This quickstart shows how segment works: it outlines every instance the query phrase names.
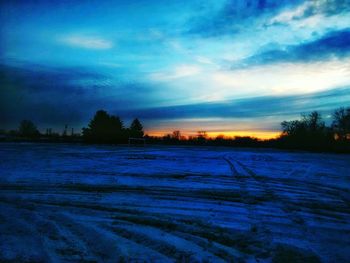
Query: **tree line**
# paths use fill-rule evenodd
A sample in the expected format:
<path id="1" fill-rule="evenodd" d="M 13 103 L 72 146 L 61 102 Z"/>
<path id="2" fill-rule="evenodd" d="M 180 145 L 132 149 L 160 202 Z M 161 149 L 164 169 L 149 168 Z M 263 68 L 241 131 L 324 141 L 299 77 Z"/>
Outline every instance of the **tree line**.
<path id="1" fill-rule="evenodd" d="M 31 120 L 22 120 L 19 125 L 18 129 L 7 132 L 3 130 L 0 130 L 0 139 L 2 135 L 7 135 L 2 137 L 5 138 L 7 136 L 16 141 L 24 140 L 45 141 L 45 140 L 50 141 L 79 142 L 94 143 L 122 143 L 127 143 L 129 138 L 143 138 L 144 136 L 143 126 L 140 121 L 136 118 L 132 121 L 130 127 L 125 127 L 124 123 L 118 116 L 110 115 L 104 110 L 98 110 L 88 124 L 87 127 L 82 128 L 82 133 L 75 134 L 73 131 L 69 134 L 67 130 L 67 124 L 61 134 L 52 131 L 52 129 L 46 129 L 46 133 L 40 133 L 36 125 Z"/>
<path id="2" fill-rule="evenodd" d="M 319 150 L 317 151 L 326 150 L 350 151 L 350 107 L 348 108 L 340 108 L 334 111 L 332 115 L 332 122 L 330 126 L 327 127 L 320 113 L 316 111 L 314 111 L 307 115 L 302 115 L 300 120 L 284 121 L 281 123 L 282 133 L 279 139 L 282 146 L 286 148 L 304 149 L 311 150 Z"/>
<path id="3" fill-rule="evenodd" d="M 136 118 L 133 120 L 129 128 L 124 127 L 123 121 L 117 116 L 109 115 L 105 110 L 98 110 L 90 122 L 87 128 L 83 128 L 82 135 L 83 139 L 87 142 L 96 143 L 126 143 L 129 138 L 142 138 L 144 135 L 143 126 L 140 121 Z"/>
<path id="4" fill-rule="evenodd" d="M 145 138 L 148 144 L 173 144 L 196 145 L 214 145 L 248 147 L 265 147 L 308 150 L 319 151 L 350 152 L 350 107 L 347 108 L 339 108 L 333 112 L 331 124 L 327 126 L 320 112 L 314 111 L 309 114 L 303 115 L 297 120 L 285 121 L 281 122 L 281 128 L 282 132 L 278 138 L 267 140 L 262 140 L 247 136 L 237 136 L 233 138 L 228 138 L 222 135 L 212 138 L 208 137 L 206 131 L 198 131 L 196 136 L 182 136 L 178 130 L 160 137 L 155 137 L 144 135 L 143 126 L 137 118 L 134 119 L 129 127 L 125 127 L 124 123 L 118 116 L 110 115 L 106 111 L 102 110 L 97 111 L 86 127 L 82 129 L 82 135 L 74 134 L 73 129 L 69 137 L 67 130 L 67 124 L 62 135 L 56 133 L 52 133 L 51 129 L 47 129 L 46 134 L 41 134 L 33 122 L 24 119 L 20 124 L 18 130 L 9 132 L 8 134 L 21 138 L 33 140 L 39 139 L 45 136 L 57 141 L 61 140 L 66 141 L 80 141 L 88 143 L 127 143 L 129 138 Z"/>
<path id="5" fill-rule="evenodd" d="M 281 122 L 281 133 L 277 138 L 266 140 L 261 140 L 253 137 L 245 136 L 236 136 L 233 138 L 228 138 L 221 134 L 215 138 L 209 138 L 204 131 L 199 131 L 196 136 L 186 138 L 182 136 L 180 131 L 175 131 L 162 137 L 148 137 L 147 140 L 153 143 L 178 144 L 197 144 L 232 146 L 245 147 L 265 147 L 289 149 L 309 150 L 314 151 L 325 151 L 350 152 L 350 107 L 346 108 L 339 108 L 333 112 L 331 124 L 327 127 L 320 112 L 314 111 L 309 114 L 303 115 L 297 120 L 285 121 Z"/>

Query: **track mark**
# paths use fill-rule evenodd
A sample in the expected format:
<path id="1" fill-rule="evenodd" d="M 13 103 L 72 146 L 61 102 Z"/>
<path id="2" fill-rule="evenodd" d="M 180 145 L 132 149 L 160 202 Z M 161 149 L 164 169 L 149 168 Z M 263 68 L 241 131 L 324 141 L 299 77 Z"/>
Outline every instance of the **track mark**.
<path id="1" fill-rule="evenodd" d="M 227 162 L 229 166 L 233 176 L 239 176 L 239 174 L 234 165 L 230 160 L 228 157 L 225 156 L 223 157 L 226 162 Z"/>

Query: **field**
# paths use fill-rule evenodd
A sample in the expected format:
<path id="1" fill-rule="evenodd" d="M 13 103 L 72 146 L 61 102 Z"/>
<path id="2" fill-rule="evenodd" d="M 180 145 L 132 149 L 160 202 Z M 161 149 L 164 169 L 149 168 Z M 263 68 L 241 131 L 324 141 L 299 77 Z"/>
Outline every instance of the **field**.
<path id="1" fill-rule="evenodd" d="M 206 147 L 175 147 L 155 146 L 137 147 L 115 146 L 94 146 L 61 144 L 3 143 L 0 147 L 0 261 L 11 262 L 328 262 L 350 262 L 350 155 L 317 154 L 260 149 L 241 149 Z"/>

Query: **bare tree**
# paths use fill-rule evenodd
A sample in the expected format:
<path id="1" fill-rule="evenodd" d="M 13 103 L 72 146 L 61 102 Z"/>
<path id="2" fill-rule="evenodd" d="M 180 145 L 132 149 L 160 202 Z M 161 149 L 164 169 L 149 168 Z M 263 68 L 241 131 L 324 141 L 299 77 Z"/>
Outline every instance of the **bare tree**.
<path id="1" fill-rule="evenodd" d="M 36 126 L 32 121 L 28 120 L 22 120 L 19 127 L 19 133 L 21 136 L 28 137 L 35 137 L 40 135 L 40 134 Z"/>
<path id="2" fill-rule="evenodd" d="M 350 108 L 345 108 L 344 107 L 337 109 L 333 114 L 333 119 L 332 128 L 337 136 L 338 136 L 338 138 L 342 140 L 347 139 L 350 133 Z"/>
<path id="3" fill-rule="evenodd" d="M 172 137 L 172 138 L 176 140 L 180 140 L 181 138 L 181 132 L 179 130 L 175 130 L 174 132 L 173 130 Z"/>

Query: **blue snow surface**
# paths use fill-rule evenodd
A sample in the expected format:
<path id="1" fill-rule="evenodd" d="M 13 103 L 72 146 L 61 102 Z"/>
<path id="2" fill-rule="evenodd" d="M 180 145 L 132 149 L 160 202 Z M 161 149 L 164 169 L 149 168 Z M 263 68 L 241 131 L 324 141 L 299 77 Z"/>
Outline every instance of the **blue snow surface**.
<path id="1" fill-rule="evenodd" d="M 170 146 L 151 146 L 139 147 L 117 146 L 100 146 L 68 144 L 0 143 L 0 261 L 11 262 L 221 262 L 304 262 L 350 262 L 350 156 L 260 149 L 245 149 L 218 147 Z"/>

